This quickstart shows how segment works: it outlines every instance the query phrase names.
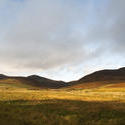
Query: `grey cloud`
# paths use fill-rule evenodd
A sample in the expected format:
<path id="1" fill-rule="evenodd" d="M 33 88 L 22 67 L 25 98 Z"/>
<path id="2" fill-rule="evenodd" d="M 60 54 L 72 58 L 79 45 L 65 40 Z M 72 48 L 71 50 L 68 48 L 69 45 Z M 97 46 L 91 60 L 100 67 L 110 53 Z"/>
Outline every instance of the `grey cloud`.
<path id="1" fill-rule="evenodd" d="M 72 0 L 66 1 L 68 0 L 59 0 L 61 1 L 56 0 L 50 1 L 52 0 L 30 0 L 27 1 L 15 20 L 14 24 L 10 28 L 3 40 L 2 45 L 0 51 L 0 59 L 1 63 L 7 63 L 7 65 L 11 64 L 12 68 L 16 68 L 18 67 L 26 69 L 34 69 L 32 70 L 42 69 L 46 70 L 67 65 L 76 65 L 87 62 L 105 55 L 105 50 L 110 53 L 114 52 L 119 53 L 124 52 L 125 39 L 124 35 L 125 29 L 125 18 L 124 14 L 125 10 L 125 0 L 110 0 L 105 4 L 105 8 L 100 8 L 104 5 L 98 4 L 100 5 L 95 5 L 94 1 L 90 1 L 86 3 L 78 1 Z"/>
<path id="2" fill-rule="evenodd" d="M 125 28 L 125 13 L 124 15 L 125 9 L 125 1 L 123 0 L 110 0 L 108 5 L 106 9 L 102 14 L 101 18 L 102 18 L 104 25 L 101 30 L 102 30 L 104 35 L 101 35 L 105 37 L 102 39 L 106 39 L 108 43 L 109 41 L 110 46 L 107 48 L 111 49 L 111 52 L 117 53 L 121 55 L 125 55 L 125 34 L 124 36 Z"/>
<path id="3" fill-rule="evenodd" d="M 82 9 L 79 5 L 76 5 L 75 0 L 73 1 L 68 2 L 64 1 L 67 3 L 62 2 L 58 2 L 58 0 L 54 0 L 53 2 L 50 0 L 45 0 L 47 1 L 41 0 L 37 0 L 37 2 L 35 1 L 30 1 L 26 5 L 22 11 L 22 13 L 18 16 L 18 20 L 15 24 L 10 30 L 7 34 L 5 38 L 5 43 L 4 58 L 0 53 L 1 57 L 1 61 L 4 60 L 8 61 L 15 64 L 15 65 L 17 69 L 17 66 L 25 68 L 44 69 L 54 68 L 60 66 L 67 64 L 71 64 L 78 63 L 85 58 L 86 58 L 86 52 L 84 51 L 84 47 L 86 42 L 84 40 L 83 34 L 76 30 L 77 25 L 80 25 L 80 23 L 84 23 L 84 19 L 86 15 L 87 11 L 84 12 L 84 5 Z"/>

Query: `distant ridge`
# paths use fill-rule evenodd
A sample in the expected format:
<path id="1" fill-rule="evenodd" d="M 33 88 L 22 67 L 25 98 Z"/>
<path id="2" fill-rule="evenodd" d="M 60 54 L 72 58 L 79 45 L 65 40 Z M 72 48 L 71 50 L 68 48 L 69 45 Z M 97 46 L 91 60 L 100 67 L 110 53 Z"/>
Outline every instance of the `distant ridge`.
<path id="1" fill-rule="evenodd" d="M 82 88 L 86 88 L 86 86 L 92 87 L 90 86 L 97 86 L 95 87 L 109 84 L 117 84 L 122 83 L 122 87 L 123 85 L 125 88 L 125 67 L 119 69 L 107 70 L 109 69 L 97 71 L 85 76 L 80 79 L 79 80 L 70 82 L 70 86 L 73 86 L 75 89 L 75 87 L 80 88 L 78 87 Z"/>
<path id="2" fill-rule="evenodd" d="M 1 74 L 0 75 L 0 83 L 4 83 L 9 84 L 11 83 L 12 84 L 16 82 L 22 84 L 30 85 L 31 86 L 41 88 L 47 88 L 56 89 L 61 88 L 67 86 L 67 83 L 62 81 L 58 81 L 49 79 L 35 75 L 32 75 L 27 77 L 15 76 L 17 77 L 12 76 L 8 76 Z"/>
<path id="3" fill-rule="evenodd" d="M 123 68 L 111 70 L 103 70 L 97 71 L 91 74 L 87 75 L 79 80 L 77 81 L 82 82 L 91 82 L 100 81 L 104 81 L 119 80 L 125 80 L 125 67 L 123 67 Z"/>
<path id="4" fill-rule="evenodd" d="M 49 88 L 59 88 L 67 86 L 67 83 L 66 82 L 53 80 L 46 78 L 35 75 L 30 75 L 32 76 L 28 76 L 27 79 L 33 80 L 37 82 L 36 83 L 42 86 Z"/>
<path id="5" fill-rule="evenodd" d="M 0 74 L 0 79 L 8 78 L 6 77 L 8 76 L 1 74 Z"/>
<path id="6" fill-rule="evenodd" d="M 10 82 L 12 85 L 13 81 L 17 81 L 21 84 L 24 84 L 29 85 L 35 87 L 37 87 L 41 89 L 42 88 L 47 88 L 56 89 L 66 87 L 74 86 L 74 87 L 79 85 L 82 86 L 86 86 L 88 84 L 89 86 L 93 85 L 94 82 L 94 86 L 97 86 L 103 83 L 104 84 L 108 84 L 115 83 L 115 84 L 123 82 L 122 83 L 122 86 L 124 86 L 125 84 L 124 85 L 123 83 L 125 83 L 125 67 L 123 67 L 123 68 L 111 70 L 103 70 L 97 71 L 88 75 L 87 75 L 80 79 L 76 81 L 67 82 L 61 81 L 52 80 L 50 79 L 35 75 L 33 75 L 26 77 L 14 77 L 8 76 L 1 74 L 0 75 L 0 83 L 4 83 L 5 82 L 9 84 Z"/>

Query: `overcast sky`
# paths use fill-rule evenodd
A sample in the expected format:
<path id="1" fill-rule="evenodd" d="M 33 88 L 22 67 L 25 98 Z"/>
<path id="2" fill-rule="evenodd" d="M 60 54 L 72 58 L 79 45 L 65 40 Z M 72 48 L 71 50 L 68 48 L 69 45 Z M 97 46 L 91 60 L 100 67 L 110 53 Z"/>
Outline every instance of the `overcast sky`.
<path id="1" fill-rule="evenodd" d="M 125 66 L 125 0 L 0 0 L 0 73 L 10 75 L 28 75 L 35 74 L 50 78 L 52 79 L 68 81 L 78 79 L 85 75 L 97 70 L 104 69 L 110 69 L 119 68 Z"/>

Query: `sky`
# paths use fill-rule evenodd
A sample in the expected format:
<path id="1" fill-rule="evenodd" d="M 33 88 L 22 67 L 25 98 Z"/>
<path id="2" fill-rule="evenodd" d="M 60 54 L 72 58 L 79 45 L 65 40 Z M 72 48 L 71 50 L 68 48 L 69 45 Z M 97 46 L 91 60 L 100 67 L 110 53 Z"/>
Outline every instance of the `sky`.
<path id="1" fill-rule="evenodd" d="M 0 74 L 19 76 L 17 75 L 26 76 L 34 74 L 53 79 L 57 80 L 70 81 L 78 79 L 88 74 L 98 70 L 107 69 L 116 69 L 125 66 L 125 13 L 125 0 L 0 0 Z"/>

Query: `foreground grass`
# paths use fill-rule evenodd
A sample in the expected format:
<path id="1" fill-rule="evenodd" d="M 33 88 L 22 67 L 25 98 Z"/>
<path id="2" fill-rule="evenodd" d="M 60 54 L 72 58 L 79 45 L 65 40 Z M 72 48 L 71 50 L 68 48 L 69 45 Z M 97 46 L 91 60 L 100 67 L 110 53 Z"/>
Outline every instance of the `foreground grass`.
<path id="1" fill-rule="evenodd" d="M 113 102 L 89 102 L 79 101 L 59 100 L 45 100 L 39 101 L 34 103 L 34 101 L 25 101 L 19 100 L 17 101 L 8 101 L 0 102 L 0 110 L 1 108 L 0 115 L 0 124 L 3 125 L 125 125 L 125 104 Z"/>
<path id="2" fill-rule="evenodd" d="M 115 89 L 117 88 L 113 88 L 105 89 L 105 88 L 85 90 L 65 90 L 67 89 L 61 90 L 38 90 L 16 89 L 2 89 L 4 88 L 0 89 L 0 125 L 125 125 L 125 90 L 121 88 Z"/>

